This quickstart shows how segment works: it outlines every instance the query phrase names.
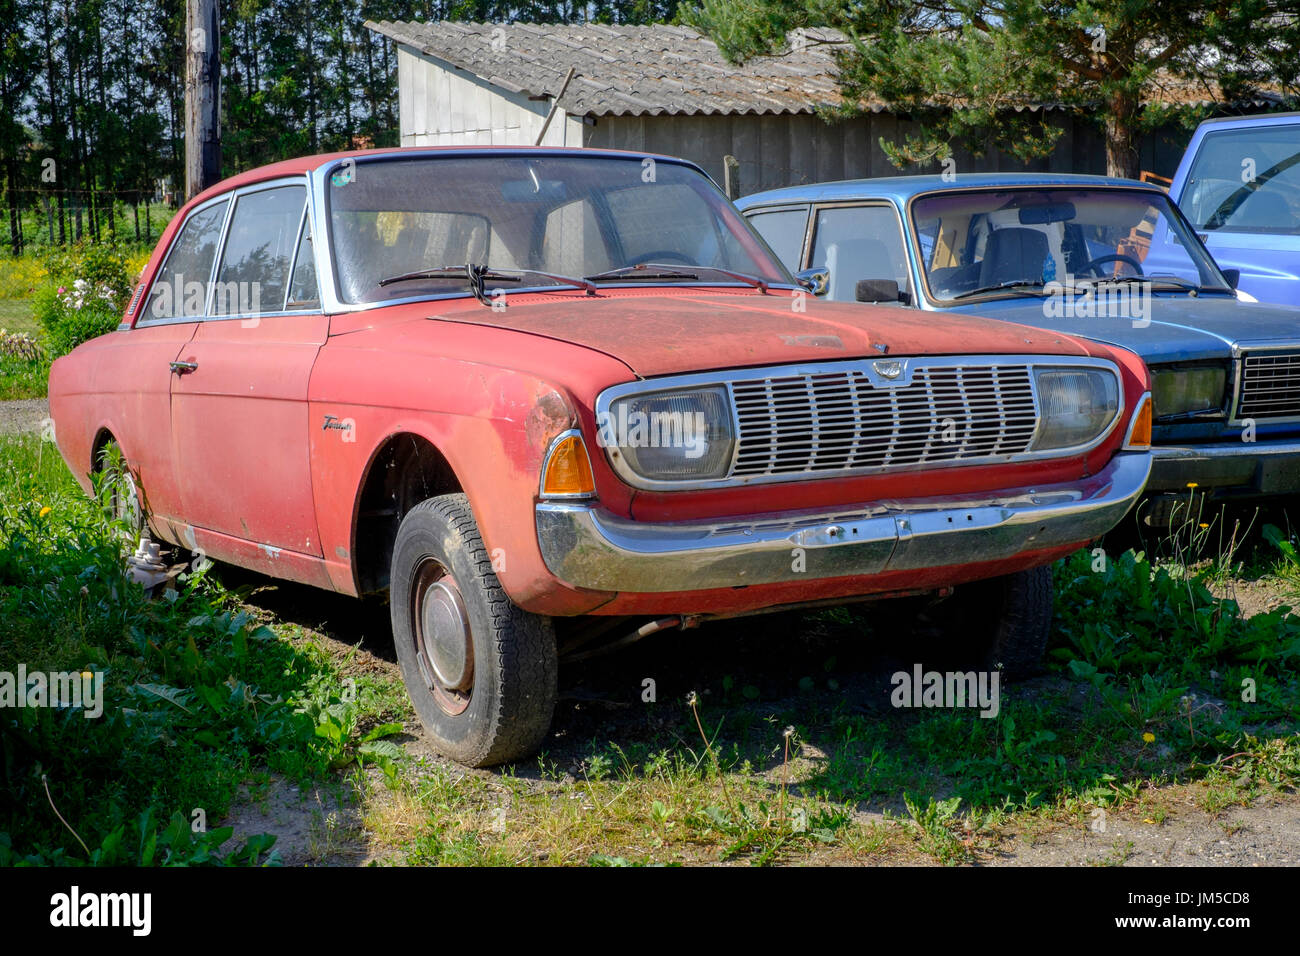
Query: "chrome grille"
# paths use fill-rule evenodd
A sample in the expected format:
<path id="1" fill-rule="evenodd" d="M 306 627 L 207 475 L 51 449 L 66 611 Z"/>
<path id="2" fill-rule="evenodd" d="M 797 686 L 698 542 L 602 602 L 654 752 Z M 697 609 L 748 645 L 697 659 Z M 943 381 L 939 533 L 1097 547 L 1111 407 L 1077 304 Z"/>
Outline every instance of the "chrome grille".
<path id="1" fill-rule="evenodd" d="M 1244 357 L 1241 391 L 1237 415 L 1239 419 L 1258 418 L 1300 417 L 1300 349 L 1291 351 L 1246 353 Z"/>
<path id="2" fill-rule="evenodd" d="M 875 388 L 864 371 L 848 368 L 733 382 L 732 389 L 739 422 L 738 449 L 732 477 L 744 477 L 976 460 L 1027 452 L 1039 420 L 1028 366 L 1020 365 L 922 365 L 908 385 Z"/>

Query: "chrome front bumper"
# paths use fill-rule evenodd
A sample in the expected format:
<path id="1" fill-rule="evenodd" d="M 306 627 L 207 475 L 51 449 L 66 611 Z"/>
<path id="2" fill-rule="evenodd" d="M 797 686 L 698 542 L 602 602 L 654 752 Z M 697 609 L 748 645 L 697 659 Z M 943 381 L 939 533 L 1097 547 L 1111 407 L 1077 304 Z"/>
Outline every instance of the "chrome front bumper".
<path id="1" fill-rule="evenodd" d="M 606 591 L 641 592 L 688 591 L 838 577 L 876 575 L 884 572 L 995 561 L 1025 552 L 1090 541 L 1111 529 L 1138 499 L 1150 474 L 1151 456 L 1145 452 L 1118 454 L 1098 476 L 1066 484 L 1012 490 L 991 496 L 883 501 L 852 511 L 775 513 L 722 521 L 647 524 L 613 516 L 590 504 L 543 502 L 536 506 L 538 541 L 548 569 L 568 585 Z"/>

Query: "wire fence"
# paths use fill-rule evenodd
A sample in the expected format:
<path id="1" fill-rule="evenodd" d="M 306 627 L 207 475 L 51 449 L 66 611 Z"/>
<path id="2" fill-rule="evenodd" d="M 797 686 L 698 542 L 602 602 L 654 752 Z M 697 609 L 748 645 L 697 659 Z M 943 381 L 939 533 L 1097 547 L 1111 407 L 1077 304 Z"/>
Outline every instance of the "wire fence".
<path id="1" fill-rule="evenodd" d="M 153 244 L 179 206 L 179 197 L 168 189 L 132 190 L 21 188 L 4 191 L 3 221 L 0 225 L 0 250 L 16 257 L 49 246 L 60 246 L 84 242 L 117 242 Z"/>

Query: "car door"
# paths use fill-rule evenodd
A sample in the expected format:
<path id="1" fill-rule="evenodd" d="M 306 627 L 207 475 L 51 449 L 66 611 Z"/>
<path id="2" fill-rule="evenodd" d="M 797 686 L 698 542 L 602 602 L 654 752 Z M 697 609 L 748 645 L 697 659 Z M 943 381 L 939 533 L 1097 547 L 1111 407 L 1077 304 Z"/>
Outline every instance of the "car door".
<path id="1" fill-rule="evenodd" d="M 192 337 L 205 310 L 205 292 L 230 203 L 228 197 L 220 197 L 193 209 L 176 235 L 145 296 L 139 317 L 130 332 L 119 337 L 109 359 L 124 402 L 118 439 L 128 460 L 137 471 L 147 510 L 154 518 L 176 518 L 183 512 L 174 458 L 168 440 L 170 429 L 170 392 L 174 362 Z"/>
<path id="2" fill-rule="evenodd" d="M 207 316 L 181 351 L 181 365 L 172 381 L 172 441 L 187 524 L 261 546 L 312 555 L 322 554 L 314 511 L 309 452 L 308 382 L 317 353 L 326 339 L 328 326 L 317 295 L 311 228 L 304 181 L 297 179 L 247 187 L 236 195 L 208 299 Z"/>

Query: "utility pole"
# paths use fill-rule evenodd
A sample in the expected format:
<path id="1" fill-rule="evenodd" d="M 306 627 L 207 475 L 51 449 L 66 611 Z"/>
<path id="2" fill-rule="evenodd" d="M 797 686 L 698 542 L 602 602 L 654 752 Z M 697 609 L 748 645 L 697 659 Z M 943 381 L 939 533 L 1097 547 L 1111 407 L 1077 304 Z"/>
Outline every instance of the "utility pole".
<path id="1" fill-rule="evenodd" d="M 220 41 L 218 0 L 186 0 L 186 62 L 185 99 L 186 199 L 190 199 L 220 179 L 220 64 L 219 57 Z"/>

